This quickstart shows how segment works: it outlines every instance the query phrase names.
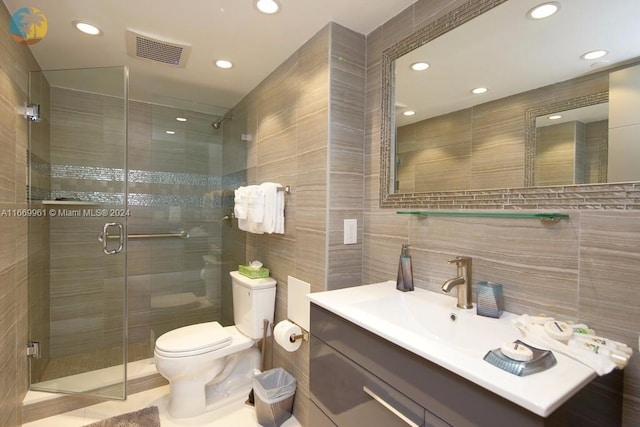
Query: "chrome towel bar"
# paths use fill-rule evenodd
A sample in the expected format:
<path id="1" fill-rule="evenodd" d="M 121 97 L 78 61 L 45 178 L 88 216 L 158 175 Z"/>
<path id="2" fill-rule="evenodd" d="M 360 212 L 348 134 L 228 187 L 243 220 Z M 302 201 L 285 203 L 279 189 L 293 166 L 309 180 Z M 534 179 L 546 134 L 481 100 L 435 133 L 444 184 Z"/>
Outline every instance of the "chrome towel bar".
<path id="1" fill-rule="evenodd" d="M 143 234 L 128 234 L 126 238 L 132 240 L 139 239 L 145 239 L 168 238 L 176 238 L 187 239 L 190 237 L 188 232 L 184 230 L 181 230 L 177 233 L 165 233 Z M 118 239 L 121 238 L 117 235 L 107 235 L 108 240 Z M 97 240 L 101 242 L 103 241 L 103 232 L 97 235 Z"/>

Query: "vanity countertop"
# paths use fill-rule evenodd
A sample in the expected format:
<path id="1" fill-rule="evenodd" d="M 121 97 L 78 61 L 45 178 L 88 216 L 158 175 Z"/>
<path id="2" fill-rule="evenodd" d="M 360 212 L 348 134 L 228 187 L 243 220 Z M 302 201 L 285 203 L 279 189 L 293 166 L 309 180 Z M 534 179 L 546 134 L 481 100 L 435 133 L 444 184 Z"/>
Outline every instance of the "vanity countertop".
<path id="1" fill-rule="evenodd" d="M 487 352 L 509 342 L 519 339 L 526 342 L 523 335 L 511 322 L 518 315 L 506 312 L 498 319 L 490 318 L 476 315 L 475 304 L 473 310 L 457 309 L 455 297 L 417 288 L 412 292 L 401 292 L 395 289 L 395 280 L 375 284 L 308 294 L 308 298 L 314 303 L 391 342 L 473 382 L 543 417 L 548 416 L 583 387 L 597 376 L 591 368 L 560 353 L 554 352 L 558 364 L 545 371 L 522 377 L 504 371 L 482 360 Z"/>

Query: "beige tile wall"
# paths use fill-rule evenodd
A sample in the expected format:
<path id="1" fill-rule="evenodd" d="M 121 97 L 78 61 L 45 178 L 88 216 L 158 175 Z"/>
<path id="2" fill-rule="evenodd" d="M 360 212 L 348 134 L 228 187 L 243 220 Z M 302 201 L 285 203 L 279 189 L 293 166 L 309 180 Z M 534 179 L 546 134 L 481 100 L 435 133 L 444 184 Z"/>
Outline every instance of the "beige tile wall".
<path id="1" fill-rule="evenodd" d="M 247 147 L 247 178 L 249 183 L 273 181 L 292 186 L 292 194 L 286 196 L 285 235 L 247 235 L 247 260 L 259 259 L 271 269 L 272 276 L 278 281 L 276 312 L 276 322 L 286 318 L 287 275 L 309 282 L 313 292 L 361 283 L 363 200 L 365 37 L 332 22 L 312 38 L 233 109 L 235 127 L 239 117 L 244 118 L 246 132 L 253 136 Z M 308 417 L 308 343 L 304 343 L 301 349 L 294 353 L 286 353 L 278 346 L 269 345 L 268 351 L 272 356 L 272 366 L 283 366 L 298 379 L 298 388 L 293 414 L 305 425 Z M 342 227 L 343 219 L 357 219 L 359 226 L 358 244 L 343 246 Z"/>
<path id="2" fill-rule="evenodd" d="M 27 364 L 24 355 L 25 347 L 28 337 L 28 306 L 27 297 L 28 283 L 27 278 L 28 272 L 27 219 L 4 216 L 0 216 L 0 425 L 9 427 L 21 425 L 21 402 L 27 390 Z M 26 208 L 26 157 L 28 142 L 28 125 L 21 113 L 28 98 L 28 71 L 39 69 L 26 46 L 15 43 L 9 36 L 8 26 L 10 21 L 10 14 L 2 4 L 0 10 L 0 56 L 0 151 L 2 159 L 0 169 L 0 209 Z"/>
<path id="3" fill-rule="evenodd" d="M 362 272 L 362 231 L 364 208 L 363 194 L 364 186 L 364 123 L 366 64 L 366 40 L 364 36 L 334 23 L 331 27 L 330 64 L 329 136 L 328 183 L 328 245 L 327 290 L 349 287 L 361 282 Z M 356 219 L 358 226 L 357 244 L 344 245 L 344 219 Z"/>
<path id="4" fill-rule="evenodd" d="M 270 268 L 271 274 L 277 281 L 276 322 L 286 318 L 287 276 L 291 275 L 311 283 L 313 290 L 324 290 L 326 285 L 326 242 L 327 206 L 326 195 L 328 130 L 328 49 L 330 38 L 330 28 L 326 27 L 286 61 L 233 109 L 235 127 L 237 123 L 236 117 L 244 117 L 246 132 L 252 136 L 247 145 L 247 180 L 249 184 L 270 181 L 292 186 L 292 193 L 285 197 L 285 233 L 281 235 L 246 235 L 247 248 L 246 253 L 247 260 L 258 259 Z M 281 352 L 278 346 L 268 345 L 267 350 L 272 366 L 281 366 L 294 375 L 298 383 L 294 414 L 301 421 L 306 419 L 308 397 L 308 346 L 306 342 L 298 352 L 290 353 Z"/>
<path id="5" fill-rule="evenodd" d="M 473 144 L 473 109 L 470 108 L 397 128 L 397 155 L 401 162 L 397 168 L 397 192 L 406 193 L 429 191 L 440 191 L 463 190 L 473 188 L 471 181 Z M 499 167 L 504 165 L 493 165 Z"/>
<path id="6" fill-rule="evenodd" d="M 637 353 L 640 328 L 640 281 L 640 213 L 636 211 L 573 210 L 564 212 L 572 216 L 569 220 L 548 228 L 537 221 L 476 218 L 418 218 L 396 215 L 395 210 L 379 208 L 379 143 L 381 88 L 380 58 L 383 49 L 463 3 L 463 1 L 435 1 L 420 0 L 373 32 L 367 38 L 367 129 L 365 180 L 365 195 L 367 207 L 365 213 L 363 283 L 394 279 L 401 244 L 408 242 L 412 245 L 413 262 L 417 286 L 437 291 L 440 284 L 456 272 L 446 261 L 457 254 L 474 257 L 474 280 L 493 280 L 505 285 L 506 309 L 518 313 L 544 313 L 587 323 L 603 335 L 625 342 Z M 625 372 L 624 426 L 636 425 L 640 417 L 640 359 L 635 354 Z"/>
<path id="7" fill-rule="evenodd" d="M 42 349 L 44 353 L 53 358 L 122 344 L 124 321 L 122 314 L 124 310 L 123 298 L 125 265 L 123 256 L 106 257 L 95 238 L 105 222 L 105 218 L 73 217 L 64 217 L 59 214 L 50 219 L 50 319 L 42 319 L 44 323 L 50 323 L 50 343 Z M 50 163 L 57 166 L 80 166 L 92 168 L 124 168 L 125 153 L 124 134 L 124 105 L 122 100 L 84 92 L 52 87 L 50 94 Z M 125 182 L 116 180 L 108 181 L 99 179 L 54 176 L 51 180 L 51 190 L 83 194 L 92 192 L 125 193 Z M 60 206 L 57 212 L 74 211 L 74 206 Z M 39 128 L 48 123 L 38 123 L 34 128 Z M 78 212 L 92 207 L 83 205 Z M 38 382 L 39 378 L 33 376 L 33 382 Z M 113 207 L 105 205 L 98 208 Z"/>
<path id="8" fill-rule="evenodd" d="M 222 319 L 221 286 L 210 286 L 208 292 L 200 271 L 206 266 L 202 255 L 219 255 L 211 248 L 220 246 L 220 188 L 213 185 L 196 185 L 171 181 L 183 175 L 216 177 L 222 173 L 220 133 L 211 127 L 214 115 L 133 101 L 129 101 L 129 137 L 128 168 L 133 171 L 150 171 L 166 175 L 158 182 L 133 177 L 128 187 L 132 202 L 127 220 L 128 234 L 164 233 L 198 228 L 207 233 L 205 237 L 194 234 L 188 239 L 130 240 L 127 245 L 128 305 L 129 322 L 128 337 L 130 343 L 148 342 L 168 331 L 189 324 L 215 320 L 229 321 L 228 316 Z M 56 357 L 120 345 L 122 338 L 124 299 L 124 259 L 120 256 L 105 256 L 95 236 L 105 222 L 104 218 L 56 218 L 51 219 L 51 336 L 50 356 Z M 107 113 L 117 117 L 118 107 L 109 97 L 54 87 L 53 94 L 51 164 L 85 166 L 91 168 L 124 168 L 124 144 L 109 126 Z M 113 194 L 124 193 L 124 181 L 85 177 L 65 176 L 52 179 L 52 190 L 90 195 L 92 191 Z M 209 263 L 206 273 L 207 280 L 220 283 L 210 275 L 222 276 L 218 263 Z M 154 201 L 156 197 L 179 196 L 184 202 Z M 197 303 L 180 303 L 181 298 L 196 297 Z M 180 115 L 189 120 L 181 125 L 174 119 Z M 163 131 L 169 127 L 177 133 L 168 137 Z M 98 208 L 111 208 L 115 205 L 105 204 Z M 82 123 L 82 132 L 77 132 L 78 123 Z M 165 306 L 170 299 L 174 305 Z"/>
<path id="9" fill-rule="evenodd" d="M 582 168 L 582 162 L 578 162 L 579 154 L 584 153 L 584 124 L 575 121 L 551 126 L 546 126 L 536 130 L 536 166 L 535 171 L 536 185 L 543 185 L 582 184 L 583 173 Z"/>

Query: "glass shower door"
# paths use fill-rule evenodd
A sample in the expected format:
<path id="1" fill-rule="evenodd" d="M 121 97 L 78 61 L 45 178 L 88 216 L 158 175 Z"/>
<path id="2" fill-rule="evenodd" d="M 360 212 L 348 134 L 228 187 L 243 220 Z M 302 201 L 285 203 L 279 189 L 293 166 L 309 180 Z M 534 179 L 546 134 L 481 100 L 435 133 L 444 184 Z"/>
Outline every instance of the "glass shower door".
<path id="1" fill-rule="evenodd" d="M 128 215 L 127 162 L 127 100 L 128 73 L 125 67 L 98 68 L 31 72 L 30 77 L 30 99 L 38 115 L 30 117 L 28 196 L 31 210 L 40 214 L 29 218 L 29 339 L 37 344 L 38 354 L 30 358 L 30 382 L 32 390 L 94 395 L 123 400 L 126 396 L 127 328 L 127 288 L 126 239 Z"/>

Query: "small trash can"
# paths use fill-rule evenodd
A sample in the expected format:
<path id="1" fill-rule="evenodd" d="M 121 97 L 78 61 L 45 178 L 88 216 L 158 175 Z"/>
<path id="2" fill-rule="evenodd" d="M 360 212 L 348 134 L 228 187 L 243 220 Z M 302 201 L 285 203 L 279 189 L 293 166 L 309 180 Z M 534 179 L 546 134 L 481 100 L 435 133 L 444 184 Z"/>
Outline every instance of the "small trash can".
<path id="1" fill-rule="evenodd" d="M 296 389 L 296 379 L 290 374 L 282 368 L 276 368 L 257 374 L 254 378 L 253 383 L 256 413 L 258 422 L 261 426 L 268 427 L 278 427 L 292 415 L 293 401 Z"/>

